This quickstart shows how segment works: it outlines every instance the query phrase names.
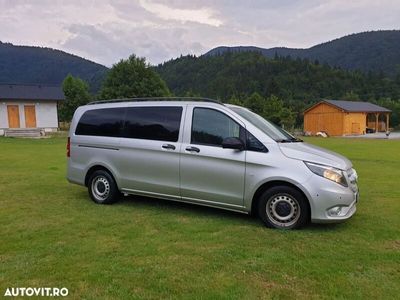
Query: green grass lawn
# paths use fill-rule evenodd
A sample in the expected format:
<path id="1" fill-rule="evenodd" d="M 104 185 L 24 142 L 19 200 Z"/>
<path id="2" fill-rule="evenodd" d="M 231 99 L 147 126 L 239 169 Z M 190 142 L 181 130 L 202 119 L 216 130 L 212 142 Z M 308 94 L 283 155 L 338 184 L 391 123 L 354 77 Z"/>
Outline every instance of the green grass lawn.
<path id="1" fill-rule="evenodd" d="M 400 294 L 400 140 L 323 139 L 309 138 L 308 142 L 334 150 L 350 158 L 358 171 L 361 196 L 356 215 L 346 223 L 334 225 L 311 225 L 300 231 L 282 231 L 267 229 L 256 218 L 225 211 L 153 199 L 127 197 L 112 206 L 96 205 L 89 199 L 86 188 L 70 184 L 66 180 L 65 138 L 54 138 L 37 140 L 0 138 L 0 295 L 3 297 L 6 287 L 68 287 L 70 298 L 80 299 L 119 298 L 202 298 L 207 299 L 314 298 L 371 299 L 398 298 Z"/>

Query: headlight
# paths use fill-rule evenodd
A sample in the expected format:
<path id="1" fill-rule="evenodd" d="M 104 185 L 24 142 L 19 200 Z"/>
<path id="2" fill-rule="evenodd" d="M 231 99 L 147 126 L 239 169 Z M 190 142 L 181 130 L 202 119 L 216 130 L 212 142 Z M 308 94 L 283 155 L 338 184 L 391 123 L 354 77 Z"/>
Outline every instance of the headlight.
<path id="1" fill-rule="evenodd" d="M 318 164 L 307 162 L 305 162 L 306 166 L 314 173 L 320 176 L 335 182 L 342 185 L 343 186 L 348 187 L 347 182 L 342 170 L 337 169 L 333 167 Z"/>

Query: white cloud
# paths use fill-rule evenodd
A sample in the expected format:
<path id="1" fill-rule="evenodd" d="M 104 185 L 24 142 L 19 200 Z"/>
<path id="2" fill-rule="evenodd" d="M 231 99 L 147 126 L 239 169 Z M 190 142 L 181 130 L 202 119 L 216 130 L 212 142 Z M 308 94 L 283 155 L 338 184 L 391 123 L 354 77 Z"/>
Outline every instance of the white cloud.
<path id="1" fill-rule="evenodd" d="M 219 26 L 223 23 L 212 15 L 216 14 L 212 10 L 208 8 L 194 9 L 186 9 L 172 8 L 166 5 L 154 2 L 147 0 L 140 0 L 139 2 L 143 8 L 153 13 L 159 17 L 164 20 L 172 20 L 177 21 L 186 22 L 190 21 L 213 26 Z"/>
<path id="2" fill-rule="evenodd" d="M 292 47 L 307 47 L 351 33 L 369 30 L 400 29 L 400 6 L 398 0 L 306 0 L 252 0 L 246 1 L 232 0 L 88 0 L 84 2 L 79 0 L 62 1 L 58 0 L 14 1 L 0 0 L 0 39 L 4 42 L 28 45 L 49 46 L 73 53 L 109 66 L 133 53 L 147 58 L 151 63 L 155 64 L 183 54 L 201 54 L 216 46 L 225 45 L 253 45 L 261 47 L 287 46 Z"/>

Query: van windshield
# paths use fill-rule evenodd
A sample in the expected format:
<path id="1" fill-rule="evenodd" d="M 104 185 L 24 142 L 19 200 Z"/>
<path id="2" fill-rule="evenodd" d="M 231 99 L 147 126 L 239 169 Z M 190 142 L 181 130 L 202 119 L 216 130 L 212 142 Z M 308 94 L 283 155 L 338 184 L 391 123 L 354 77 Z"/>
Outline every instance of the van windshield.
<path id="1" fill-rule="evenodd" d="M 229 108 L 251 123 L 266 134 L 277 142 L 285 143 L 286 142 L 302 142 L 302 140 L 294 137 L 289 133 L 283 129 L 265 119 L 257 114 L 252 112 L 245 108 L 237 106 L 229 106 Z"/>

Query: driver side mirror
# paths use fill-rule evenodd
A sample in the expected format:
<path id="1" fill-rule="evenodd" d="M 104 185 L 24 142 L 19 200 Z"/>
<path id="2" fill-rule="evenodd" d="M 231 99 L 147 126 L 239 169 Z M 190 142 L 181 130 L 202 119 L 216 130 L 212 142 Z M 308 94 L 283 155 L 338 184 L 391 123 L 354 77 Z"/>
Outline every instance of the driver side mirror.
<path id="1" fill-rule="evenodd" d="M 239 151 L 243 151 L 245 148 L 243 141 L 236 137 L 227 137 L 229 138 L 225 138 L 222 142 L 222 146 L 223 148 L 239 150 Z"/>

